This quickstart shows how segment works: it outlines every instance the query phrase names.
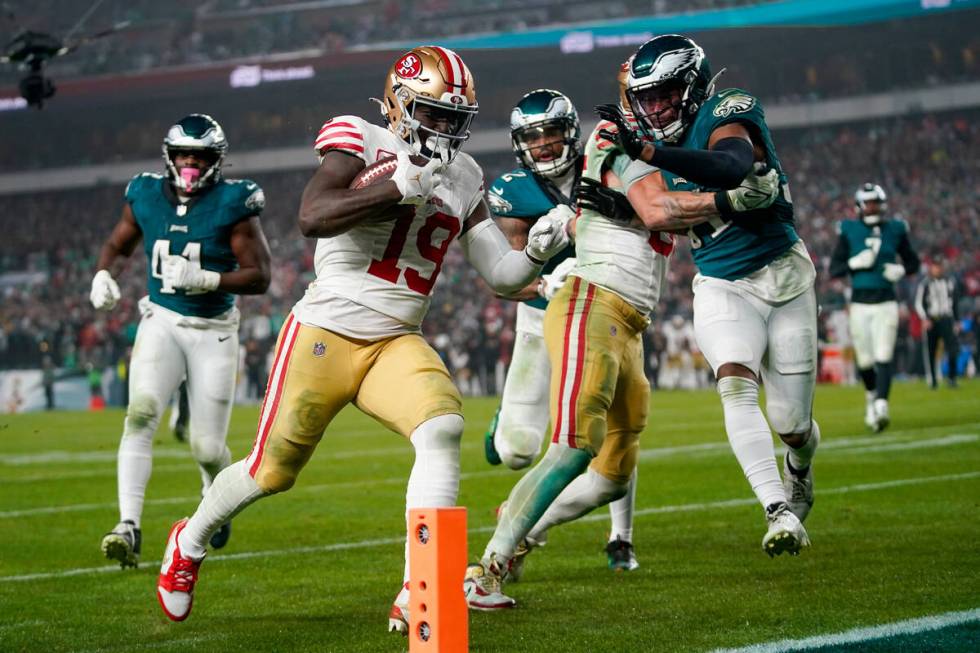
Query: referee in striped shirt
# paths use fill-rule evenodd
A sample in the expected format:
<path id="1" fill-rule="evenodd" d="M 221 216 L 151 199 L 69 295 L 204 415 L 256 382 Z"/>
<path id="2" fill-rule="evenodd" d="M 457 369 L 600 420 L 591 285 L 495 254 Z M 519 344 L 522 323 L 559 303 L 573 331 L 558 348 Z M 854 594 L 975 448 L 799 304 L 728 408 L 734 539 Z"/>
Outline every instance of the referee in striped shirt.
<path id="1" fill-rule="evenodd" d="M 929 264 L 927 276 L 921 281 L 917 289 L 915 299 L 915 309 L 922 321 L 927 344 L 927 369 L 931 389 L 937 389 L 937 380 L 935 366 L 935 355 L 940 338 L 948 358 L 948 382 L 951 387 L 956 387 L 956 361 L 958 353 L 957 333 L 959 328 L 959 318 L 958 309 L 959 289 L 955 277 L 945 273 L 942 259 L 934 258 Z"/>

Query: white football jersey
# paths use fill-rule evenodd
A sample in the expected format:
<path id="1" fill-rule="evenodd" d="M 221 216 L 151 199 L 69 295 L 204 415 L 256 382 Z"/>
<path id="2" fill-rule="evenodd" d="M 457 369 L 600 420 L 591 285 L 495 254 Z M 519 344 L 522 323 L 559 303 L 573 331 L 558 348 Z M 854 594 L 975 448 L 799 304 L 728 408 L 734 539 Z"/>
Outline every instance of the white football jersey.
<path id="1" fill-rule="evenodd" d="M 629 225 L 610 220 L 592 211 L 582 210 L 576 224 L 575 245 L 577 264 L 571 273 L 617 294 L 644 314 L 649 314 L 659 300 L 673 246 L 673 236 L 663 233 L 652 233 L 635 218 Z M 642 178 L 643 174 L 637 174 L 628 157 L 609 141 L 599 136 L 599 129 L 616 127 L 608 122 L 600 122 L 587 140 L 585 150 L 586 161 L 583 176 L 602 182 L 603 171 L 609 170 L 628 183 Z M 650 167 L 646 174 L 652 173 L 655 169 Z"/>
<path id="2" fill-rule="evenodd" d="M 361 339 L 375 339 L 417 331 L 429 306 L 433 287 L 441 269 L 443 258 L 453 239 L 459 235 L 464 221 L 479 204 L 483 196 L 483 172 L 468 154 L 460 152 L 445 170 L 440 184 L 424 206 L 417 207 L 412 215 L 390 221 L 361 223 L 342 234 L 317 240 L 315 255 L 316 278 L 294 310 L 300 321 Z M 402 151 L 412 155 L 409 145 L 385 128 L 371 124 L 358 117 L 347 115 L 331 119 L 322 126 L 314 146 L 319 157 L 334 149 L 359 157 L 368 165 Z"/>

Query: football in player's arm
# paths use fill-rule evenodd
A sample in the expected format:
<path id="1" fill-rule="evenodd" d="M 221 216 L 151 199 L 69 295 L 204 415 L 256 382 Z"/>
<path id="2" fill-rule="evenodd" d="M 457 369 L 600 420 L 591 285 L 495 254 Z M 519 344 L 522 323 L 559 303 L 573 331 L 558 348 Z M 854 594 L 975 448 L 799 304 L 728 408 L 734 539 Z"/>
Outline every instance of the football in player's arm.
<path id="1" fill-rule="evenodd" d="M 258 217 L 264 207 L 264 192 L 250 180 L 223 180 L 220 169 L 228 145 L 220 125 L 209 116 L 193 113 L 172 126 L 164 141 L 165 175 L 146 173 L 134 177 L 126 189 L 122 214 L 99 253 L 89 298 L 97 310 L 112 310 L 121 296 L 113 276 L 142 240 L 148 261 L 147 280 L 148 296 L 139 302 L 141 316 L 129 373 L 129 404 L 118 456 L 118 491 L 121 521 L 101 540 L 102 553 L 125 566 L 137 566 L 140 552 L 142 507 L 152 461 L 152 437 L 165 406 L 186 375 L 189 395 L 191 450 L 202 471 L 205 488 L 231 459 L 225 443 L 234 393 L 238 354 L 237 330 L 239 318 L 233 295 L 265 293 L 270 281 L 270 252 Z M 217 548 L 225 545 L 231 530 L 226 522 L 210 542 Z"/>
<path id="2" fill-rule="evenodd" d="M 421 335 L 421 325 L 448 246 L 459 235 L 464 254 L 493 289 L 507 294 L 521 289 L 538 275 L 544 262 L 567 245 L 566 225 L 554 219 L 542 219 L 530 230 L 524 250 L 514 250 L 491 218 L 483 193 L 483 171 L 462 149 L 478 107 L 471 73 L 456 52 L 437 46 L 420 46 L 400 56 L 387 72 L 382 104 L 385 126 L 374 125 L 355 115 L 338 116 L 324 123 L 313 145 L 321 162 L 303 191 L 298 220 L 303 236 L 316 239 L 315 279 L 283 324 L 252 452 L 220 473 L 192 517 L 175 523 L 168 538 L 157 586 L 157 598 L 171 620 L 185 620 L 192 609 L 193 591 L 209 537 L 228 519 L 260 498 L 289 490 L 320 442 L 333 417 L 350 403 L 411 442 L 416 459 L 406 489 L 405 510 L 455 505 L 460 477 L 459 449 L 463 430 L 462 400 L 443 361 Z M 389 629 L 407 633 L 409 623 L 409 569 L 406 545 L 405 567 L 388 618 Z M 388 166 L 396 158 L 389 179 L 382 174 L 357 176 L 373 165 Z"/>

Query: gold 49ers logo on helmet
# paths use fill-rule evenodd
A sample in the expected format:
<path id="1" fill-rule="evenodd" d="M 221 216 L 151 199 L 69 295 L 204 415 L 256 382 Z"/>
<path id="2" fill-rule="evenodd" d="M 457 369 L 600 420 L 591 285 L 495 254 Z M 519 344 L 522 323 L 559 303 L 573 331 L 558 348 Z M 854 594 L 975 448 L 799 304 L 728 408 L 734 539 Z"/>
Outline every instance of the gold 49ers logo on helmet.
<path id="1" fill-rule="evenodd" d="M 462 144 L 469 136 L 469 127 L 478 110 L 472 74 L 459 55 L 450 49 L 432 45 L 417 47 L 399 57 L 392 66 L 387 75 L 383 98 L 380 102 L 382 114 L 389 129 L 412 146 L 415 152 L 429 158 L 436 156 L 448 162 L 453 158 Z"/>
<path id="2" fill-rule="evenodd" d="M 402 57 L 394 66 L 394 71 L 397 76 L 404 79 L 412 79 L 416 78 L 421 74 L 422 68 L 422 63 L 418 56 L 411 52 Z"/>

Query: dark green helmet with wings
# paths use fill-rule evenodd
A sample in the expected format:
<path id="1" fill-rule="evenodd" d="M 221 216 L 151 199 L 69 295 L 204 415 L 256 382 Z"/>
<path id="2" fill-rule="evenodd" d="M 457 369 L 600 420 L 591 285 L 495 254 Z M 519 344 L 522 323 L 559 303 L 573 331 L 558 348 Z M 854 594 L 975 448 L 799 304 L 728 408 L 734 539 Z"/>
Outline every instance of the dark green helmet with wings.
<path id="1" fill-rule="evenodd" d="M 581 153 L 581 132 L 578 114 L 570 99 L 565 95 L 552 89 L 537 89 L 525 95 L 512 111 L 510 119 L 512 148 L 521 165 L 547 177 L 560 177 L 573 166 Z M 560 145 L 561 151 L 556 151 Z"/>
<path id="2" fill-rule="evenodd" d="M 632 58 L 627 83 L 626 93 L 630 108 L 644 133 L 659 141 L 677 142 L 704 102 L 713 92 L 714 79 L 705 52 L 691 39 L 682 35 L 670 34 L 655 37 L 641 46 Z"/>
<path id="3" fill-rule="evenodd" d="M 220 180 L 221 166 L 228 149 L 228 144 L 222 128 L 214 118 L 205 114 L 190 114 L 173 125 L 165 136 L 162 149 L 168 178 L 177 189 L 186 193 L 191 193 Z M 193 153 L 207 162 L 209 166 L 203 171 L 186 168 L 178 169 L 173 158 L 180 152 Z"/>

